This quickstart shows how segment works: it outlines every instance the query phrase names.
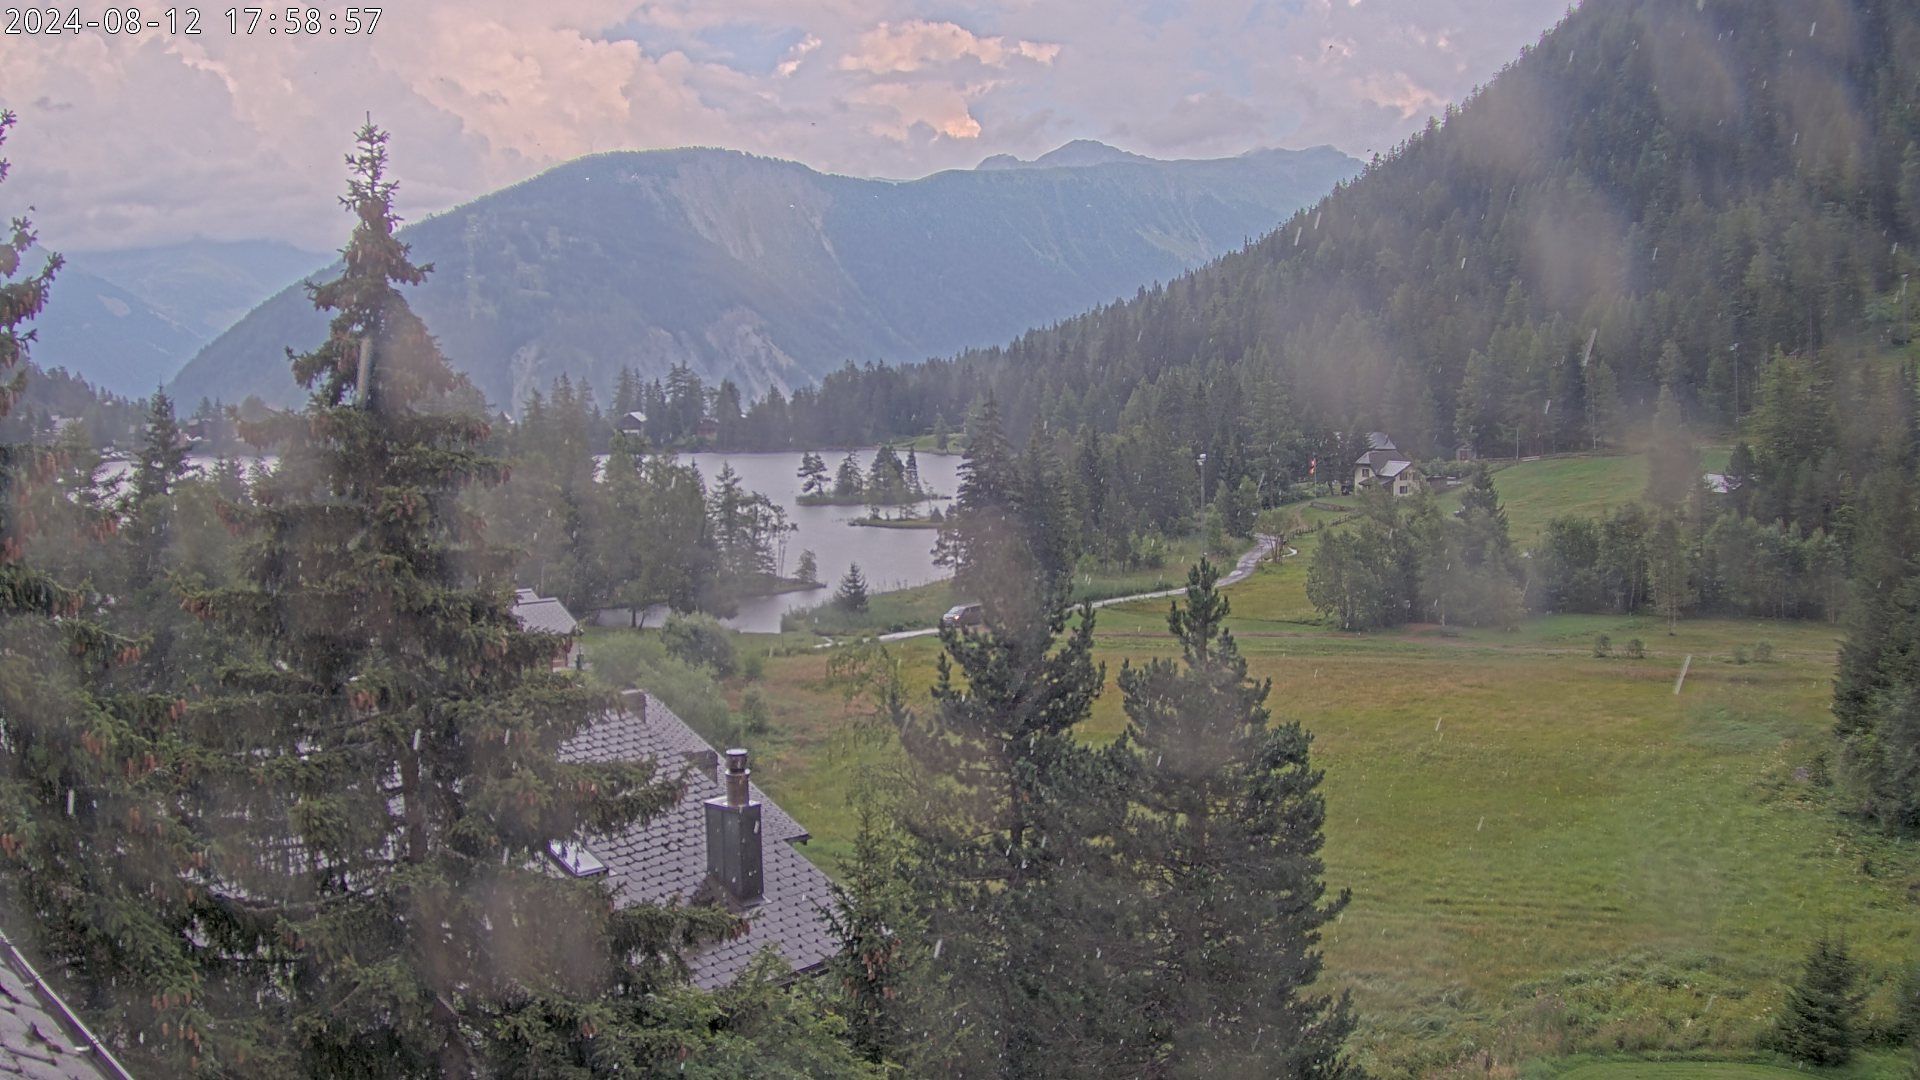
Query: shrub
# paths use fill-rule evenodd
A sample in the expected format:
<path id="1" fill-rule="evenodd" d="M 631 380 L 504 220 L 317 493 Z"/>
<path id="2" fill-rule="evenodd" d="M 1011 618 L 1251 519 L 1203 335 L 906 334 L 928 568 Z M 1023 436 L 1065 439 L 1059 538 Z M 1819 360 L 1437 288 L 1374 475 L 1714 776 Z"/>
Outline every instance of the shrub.
<path id="1" fill-rule="evenodd" d="M 1824 935 L 1813 945 L 1798 981 L 1790 987 L 1772 1039 L 1774 1048 L 1793 1059 L 1817 1066 L 1839 1066 L 1850 1061 L 1857 1042 L 1856 1029 L 1864 997 L 1855 989 L 1859 968 L 1849 954 L 1844 941 Z"/>
<path id="2" fill-rule="evenodd" d="M 611 690 L 639 687 L 658 699 L 711 742 L 725 742 L 730 737 L 735 721 L 709 668 L 688 662 L 670 654 L 660 637 L 649 634 L 620 634 L 597 644 L 590 678 Z"/>
<path id="3" fill-rule="evenodd" d="M 764 701 L 758 691 L 748 691 L 743 697 L 738 720 L 738 730 L 742 736 L 758 736 L 766 734 L 771 728 L 770 716 Z"/>
<path id="4" fill-rule="evenodd" d="M 1733 651 L 1731 658 L 1733 663 L 1737 665 L 1747 665 L 1750 661 L 1750 657 L 1747 649 L 1743 646 L 1736 646 Z"/>
<path id="5" fill-rule="evenodd" d="M 1916 964 L 1907 971 L 1897 987 L 1894 1014 L 1894 1037 L 1914 1042 L 1920 1048 L 1920 964 Z"/>
<path id="6" fill-rule="evenodd" d="M 1758 663 L 1770 663 L 1773 656 L 1773 647 L 1769 641 L 1761 641 L 1754 645 L 1752 651 L 1752 659 Z"/>
<path id="7" fill-rule="evenodd" d="M 718 678 L 730 678 L 738 668 L 732 632 L 711 616 L 702 614 L 676 615 L 669 617 L 662 632 L 662 640 L 669 654 L 688 663 L 707 666 Z"/>
<path id="8" fill-rule="evenodd" d="M 1645 648 L 1642 640 L 1636 637 L 1629 640 L 1624 647 L 1625 654 L 1631 658 L 1640 659 L 1645 657 Z"/>
<path id="9" fill-rule="evenodd" d="M 1611 643 L 1609 635 L 1603 633 L 1596 636 L 1593 645 L 1592 655 L 1596 658 L 1607 658 L 1611 656 Z"/>

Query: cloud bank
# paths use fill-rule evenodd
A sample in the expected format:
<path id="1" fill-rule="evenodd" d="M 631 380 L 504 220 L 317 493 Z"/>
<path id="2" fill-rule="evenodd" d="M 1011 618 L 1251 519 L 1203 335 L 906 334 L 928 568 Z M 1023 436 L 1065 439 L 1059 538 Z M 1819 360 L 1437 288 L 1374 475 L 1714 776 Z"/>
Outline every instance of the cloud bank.
<path id="1" fill-rule="evenodd" d="M 991 153 L 1031 157 L 1073 138 L 1096 138 L 1154 156 L 1217 156 L 1261 146 L 1331 144 L 1359 156 L 1384 150 L 1493 73 L 1565 11 L 1565 0 L 1123 0 L 1097 5 L 982 0 L 935 12 L 915 0 L 511 0 L 411 0 L 387 8 L 373 37 L 231 36 L 217 13 L 203 17 L 203 35 L 12 37 L 0 44 L 0 105 L 20 112 L 3 210 L 30 204 L 49 244 L 77 250 L 210 238 L 275 237 L 314 247 L 336 247 L 347 228 L 335 205 L 351 131 L 368 113 L 392 131 L 403 213 L 418 218 L 585 153 L 705 144 L 800 160 L 821 170 L 898 178 L 971 165 Z"/>

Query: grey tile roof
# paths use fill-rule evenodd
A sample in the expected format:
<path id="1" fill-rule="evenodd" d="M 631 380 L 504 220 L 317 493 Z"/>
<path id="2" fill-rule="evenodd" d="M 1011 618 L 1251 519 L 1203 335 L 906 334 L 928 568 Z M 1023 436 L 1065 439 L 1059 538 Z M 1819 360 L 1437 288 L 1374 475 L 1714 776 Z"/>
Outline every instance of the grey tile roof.
<path id="1" fill-rule="evenodd" d="M 576 634 L 580 628 L 578 622 L 557 598 L 539 598 L 530 590 L 518 590 L 512 612 L 528 631 L 568 635 Z"/>
<path id="2" fill-rule="evenodd" d="M 64 1020 L 69 1013 L 54 993 L 39 982 L 30 964 L 18 954 L 4 935 L 0 933 L 0 1077 L 24 1076 L 36 1080 L 111 1080 L 127 1076 L 116 1060 L 95 1045 L 91 1033 Z"/>
<path id="3" fill-rule="evenodd" d="M 718 754 L 674 713 L 649 695 L 641 715 L 627 710 L 615 711 L 562 747 L 564 761 L 655 760 L 664 775 L 683 777 L 687 788 L 677 804 L 659 816 L 614 835 L 588 838 L 585 846 L 608 867 L 608 878 L 624 903 L 688 901 L 707 880 L 705 800 L 724 797 L 724 784 L 718 774 Z M 791 845 L 809 837 L 799 824 L 752 785 L 749 796 L 762 804 L 764 889 L 762 899 L 742 912 L 748 931 L 736 940 L 711 944 L 687 955 L 695 983 L 708 989 L 731 982 L 762 949 L 773 948 L 798 972 L 820 967 L 838 949 L 824 915 L 832 906 L 830 880 Z"/>

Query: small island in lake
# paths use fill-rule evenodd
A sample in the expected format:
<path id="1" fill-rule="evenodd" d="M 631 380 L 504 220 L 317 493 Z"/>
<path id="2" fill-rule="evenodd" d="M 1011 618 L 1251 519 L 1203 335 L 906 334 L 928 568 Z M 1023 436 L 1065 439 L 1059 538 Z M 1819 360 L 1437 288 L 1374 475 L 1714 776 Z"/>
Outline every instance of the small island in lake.
<path id="1" fill-rule="evenodd" d="M 923 504 L 948 498 L 925 488 L 919 474 L 917 455 L 910 446 L 903 459 L 890 444 L 880 446 L 865 470 L 850 450 L 831 476 L 823 459 L 813 452 L 804 453 L 797 475 L 801 482 L 797 504 L 811 506 L 838 505 L 870 507 L 869 516 L 849 524 L 895 528 L 936 528 L 940 522 L 938 509 L 927 515 L 912 512 Z M 889 507 L 910 511 L 891 517 L 882 512 Z"/>

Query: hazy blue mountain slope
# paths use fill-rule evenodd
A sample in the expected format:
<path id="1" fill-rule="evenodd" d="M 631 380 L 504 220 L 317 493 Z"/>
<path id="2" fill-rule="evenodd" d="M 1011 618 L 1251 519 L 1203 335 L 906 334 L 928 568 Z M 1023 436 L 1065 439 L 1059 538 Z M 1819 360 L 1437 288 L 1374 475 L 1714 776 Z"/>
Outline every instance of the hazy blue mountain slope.
<path id="1" fill-rule="evenodd" d="M 323 261 L 325 256 L 274 241 L 223 242 L 198 240 L 137 250 L 69 253 L 55 286 L 55 302 L 41 321 L 35 356 L 44 368 L 63 367 L 115 393 L 142 396 L 173 377 L 204 345 L 262 301 Z"/>
<path id="2" fill-rule="evenodd" d="M 168 380 L 206 339 L 206 335 L 185 327 L 136 294 L 77 266 L 68 265 L 56 276 L 48 309 L 33 323 L 38 335 L 32 351 L 36 363 L 44 369 L 64 368 L 115 394 L 146 395 Z"/>
<path id="3" fill-rule="evenodd" d="M 1247 241 L 1357 172 L 1359 163 L 1330 149 L 1263 151 L 1219 161 L 1153 162 L 1128 160 L 1084 166 L 947 172 L 908 183 L 824 175 L 798 164 L 715 150 L 629 152 L 587 157 L 407 228 L 405 238 L 437 272 L 409 299 L 451 357 L 495 403 L 514 405 L 564 372 L 595 387 L 604 401 L 619 367 L 631 364 L 652 375 L 684 361 L 709 378 L 732 377 L 748 390 L 802 385 L 850 360 L 911 361 L 1005 338 L 1169 277 Z M 310 346 L 324 325 L 297 288 L 276 295 L 207 346 L 175 380 L 176 396 L 295 402 L 282 348 Z"/>
<path id="4" fill-rule="evenodd" d="M 232 325 L 263 300 L 317 267 L 330 256 L 277 241 L 218 241 L 198 240 L 148 248 L 70 254 L 69 263 L 119 285 L 178 322 L 211 338 Z"/>

